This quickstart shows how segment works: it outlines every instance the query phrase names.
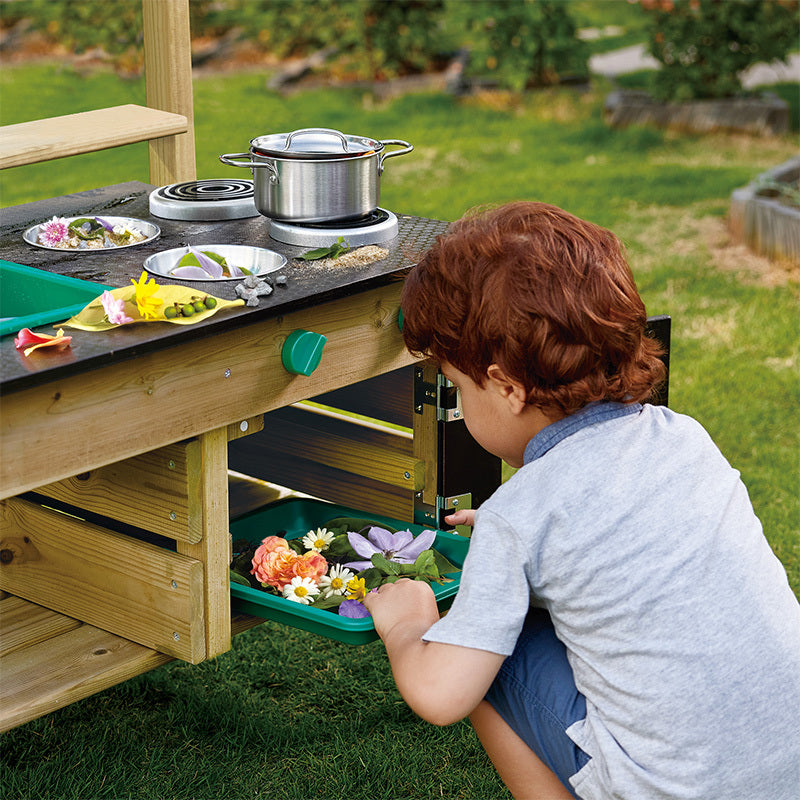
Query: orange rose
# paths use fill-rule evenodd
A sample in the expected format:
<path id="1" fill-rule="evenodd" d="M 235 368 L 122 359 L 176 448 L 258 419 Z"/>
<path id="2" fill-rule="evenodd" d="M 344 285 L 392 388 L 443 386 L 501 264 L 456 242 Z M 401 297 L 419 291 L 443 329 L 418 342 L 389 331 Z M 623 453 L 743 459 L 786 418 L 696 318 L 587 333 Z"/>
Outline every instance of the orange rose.
<path id="1" fill-rule="evenodd" d="M 310 551 L 298 557 L 294 565 L 295 576 L 303 578 L 310 578 L 316 582 L 328 571 L 328 564 L 326 560 L 320 553 L 314 551 Z"/>
<path id="2" fill-rule="evenodd" d="M 276 536 L 270 536 L 265 539 L 255 552 L 252 561 L 253 568 L 250 572 L 264 585 L 268 585 L 281 589 L 294 578 L 293 565 L 297 558 L 297 554 L 288 546 L 286 540 Z"/>
<path id="3" fill-rule="evenodd" d="M 268 585 L 281 590 L 296 577 L 310 578 L 316 583 L 328 571 L 328 564 L 325 558 L 314 550 L 301 555 L 289 547 L 285 539 L 275 536 L 271 536 L 264 539 L 255 552 L 252 561 L 252 573 L 262 585 Z"/>

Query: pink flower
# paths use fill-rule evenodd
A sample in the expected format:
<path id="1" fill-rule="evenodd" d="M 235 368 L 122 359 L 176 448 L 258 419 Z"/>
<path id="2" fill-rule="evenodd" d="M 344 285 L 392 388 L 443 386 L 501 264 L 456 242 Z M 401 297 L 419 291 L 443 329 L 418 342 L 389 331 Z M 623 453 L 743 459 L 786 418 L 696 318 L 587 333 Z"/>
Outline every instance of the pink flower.
<path id="1" fill-rule="evenodd" d="M 124 309 L 124 300 L 121 298 L 114 298 L 110 291 L 105 290 L 102 294 L 100 298 L 107 317 L 110 323 L 120 325 L 135 322 L 132 318 L 126 315 Z"/>
<path id="2" fill-rule="evenodd" d="M 39 225 L 38 237 L 39 241 L 43 244 L 50 247 L 55 247 L 64 242 L 69 236 L 69 227 L 66 218 L 58 218 L 54 216 L 53 219 Z"/>

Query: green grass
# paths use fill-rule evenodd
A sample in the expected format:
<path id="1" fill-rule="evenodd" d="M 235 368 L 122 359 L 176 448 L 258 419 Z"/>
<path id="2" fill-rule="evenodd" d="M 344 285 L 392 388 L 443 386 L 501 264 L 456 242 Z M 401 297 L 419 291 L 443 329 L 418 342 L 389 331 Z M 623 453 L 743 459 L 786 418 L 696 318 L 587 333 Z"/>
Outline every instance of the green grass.
<path id="1" fill-rule="evenodd" d="M 623 239 L 649 312 L 674 316 L 670 406 L 699 418 L 745 481 L 771 545 L 786 566 L 794 590 L 800 594 L 800 435 L 797 422 L 800 380 L 798 284 L 768 285 L 751 268 L 753 261 L 720 244 L 731 191 L 797 153 L 798 136 L 758 140 L 740 136 L 687 136 L 646 129 L 609 131 L 600 120 L 605 85 L 587 93 L 539 92 L 521 100 L 500 96 L 460 101 L 437 95 L 408 96 L 383 106 L 357 91 L 319 91 L 282 98 L 266 91 L 263 74 L 198 79 L 195 88 L 198 177 L 250 174 L 218 163 L 219 153 L 245 151 L 252 136 L 316 124 L 378 138 L 406 138 L 416 146 L 412 154 L 388 160 L 382 182 L 382 204 L 399 212 L 452 220 L 472 206 L 520 198 L 544 199 L 614 229 Z M 232 652 L 198 666 L 173 663 L 3 735 L 3 797 L 41 799 L 162 798 L 377 800 L 388 798 L 508 800 L 467 723 L 440 730 L 417 720 L 396 693 L 380 643 L 352 648 L 270 623 L 236 638 Z M 101 74 L 79 77 L 69 70 L 40 66 L 4 69 L 0 75 L 3 123 L 144 99 L 140 84 Z M 147 180 L 146 146 L 135 146 L 0 173 L 4 206 L 126 180 Z M 721 271 L 714 261 L 722 252 L 735 267 Z"/>

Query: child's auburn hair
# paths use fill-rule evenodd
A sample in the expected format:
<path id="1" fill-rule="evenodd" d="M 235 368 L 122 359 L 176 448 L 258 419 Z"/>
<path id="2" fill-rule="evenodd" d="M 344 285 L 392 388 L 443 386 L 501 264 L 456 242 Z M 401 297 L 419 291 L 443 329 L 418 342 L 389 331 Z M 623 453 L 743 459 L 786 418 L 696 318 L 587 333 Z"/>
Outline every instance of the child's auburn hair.
<path id="1" fill-rule="evenodd" d="M 646 401 L 666 376 L 659 343 L 645 334 L 646 312 L 618 238 L 609 231 L 546 203 L 519 201 L 479 213 L 472 213 L 451 225 L 408 273 L 402 295 L 403 337 L 410 352 L 452 364 L 481 386 L 493 362 L 526 388 L 529 405 L 571 414 L 592 400 Z"/>

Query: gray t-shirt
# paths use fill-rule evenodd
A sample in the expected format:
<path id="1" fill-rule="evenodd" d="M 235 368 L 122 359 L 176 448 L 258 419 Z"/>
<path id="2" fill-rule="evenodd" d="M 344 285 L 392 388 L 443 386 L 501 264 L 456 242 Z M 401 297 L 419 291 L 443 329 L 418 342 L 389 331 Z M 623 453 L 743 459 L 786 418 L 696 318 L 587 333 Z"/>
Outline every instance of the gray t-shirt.
<path id="1" fill-rule="evenodd" d="M 570 781 L 581 798 L 737 800 L 798 800 L 800 785 L 800 607 L 787 581 L 785 570 L 768 545 L 741 480 L 697 421 L 662 407 L 598 403 L 545 429 L 527 445 L 525 465 L 479 508 L 458 594 L 449 613 L 431 627 L 422 638 L 510 655 L 530 604 L 545 606 L 566 649 L 577 687 L 587 700 L 587 716 L 566 732 L 592 759 Z"/>

